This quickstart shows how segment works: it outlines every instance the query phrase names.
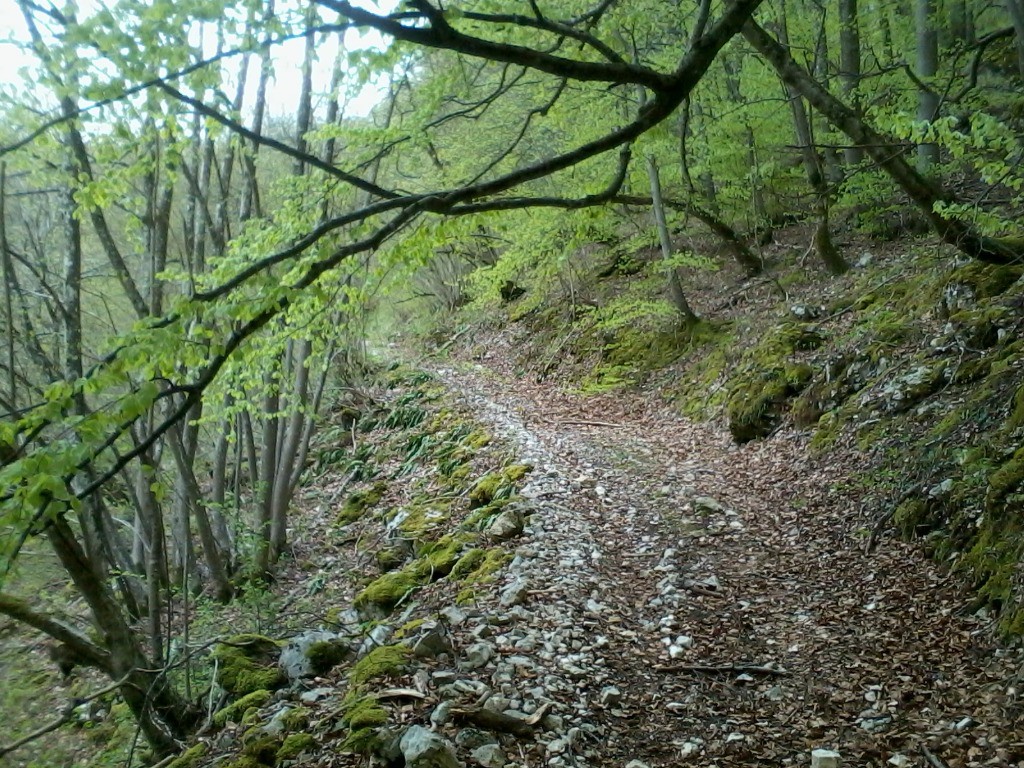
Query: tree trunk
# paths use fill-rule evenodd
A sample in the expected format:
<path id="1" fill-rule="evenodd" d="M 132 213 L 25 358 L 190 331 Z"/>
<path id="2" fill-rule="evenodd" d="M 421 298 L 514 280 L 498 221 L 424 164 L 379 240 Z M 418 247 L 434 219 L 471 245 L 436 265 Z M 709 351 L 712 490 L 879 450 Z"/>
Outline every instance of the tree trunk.
<path id="1" fill-rule="evenodd" d="M 855 112 L 860 110 L 860 100 L 857 92 L 861 75 L 861 60 L 859 24 L 857 9 L 857 0 L 839 0 L 840 34 L 840 68 L 839 75 L 844 95 Z M 859 146 L 849 145 L 844 150 L 844 161 L 849 166 L 857 165 L 864 159 L 863 151 Z"/>
<path id="2" fill-rule="evenodd" d="M 829 189 L 823 173 L 822 162 L 814 144 L 809 116 L 798 90 L 787 83 L 783 82 L 789 103 L 798 145 L 800 149 L 803 164 L 814 199 L 814 207 L 817 220 L 814 238 L 814 247 L 819 258 L 830 273 L 836 275 L 845 273 L 850 267 L 833 244 L 829 227 Z M 779 40 L 783 47 L 789 48 L 787 20 L 785 10 L 785 4 L 780 0 L 778 7 L 778 23 Z"/>
<path id="3" fill-rule="evenodd" d="M 665 214 L 665 208 L 661 193 L 660 176 L 656 162 L 653 156 L 648 156 L 646 163 L 649 181 L 651 186 L 652 208 L 658 233 L 663 258 L 667 262 L 673 254 L 673 250 Z M 699 323 L 699 318 L 694 312 L 687 301 L 678 271 L 675 267 L 667 266 L 667 272 L 669 293 L 673 306 L 679 314 L 681 323 L 685 328 Z"/>
<path id="4" fill-rule="evenodd" d="M 1012 247 L 998 240 L 981 235 L 967 223 L 953 219 L 946 219 L 935 210 L 936 204 L 953 201 L 952 197 L 934 182 L 924 177 L 905 160 L 897 145 L 874 130 L 855 112 L 825 90 L 801 67 L 793 60 L 788 51 L 755 22 L 748 21 L 743 28 L 743 36 L 776 70 L 783 81 L 795 88 L 814 108 L 818 110 L 838 129 L 864 148 L 866 152 L 900 187 L 921 210 L 942 239 L 968 256 L 988 263 L 1005 264 L 1017 262 L 1021 256 Z"/>
<path id="5" fill-rule="evenodd" d="M 1024 0 L 1006 0 L 1006 7 L 1011 19 L 1015 34 L 1015 47 L 1017 55 L 1018 74 L 1024 80 Z"/>
<path id="6" fill-rule="evenodd" d="M 929 88 L 920 90 L 918 104 L 918 120 L 929 124 L 936 119 L 939 105 L 939 95 L 933 87 L 932 80 L 938 71 L 938 39 L 936 27 L 936 0 L 915 0 L 915 21 L 917 41 L 917 75 Z M 924 142 L 918 145 L 918 169 L 925 174 L 939 161 L 939 145 L 932 142 Z"/>

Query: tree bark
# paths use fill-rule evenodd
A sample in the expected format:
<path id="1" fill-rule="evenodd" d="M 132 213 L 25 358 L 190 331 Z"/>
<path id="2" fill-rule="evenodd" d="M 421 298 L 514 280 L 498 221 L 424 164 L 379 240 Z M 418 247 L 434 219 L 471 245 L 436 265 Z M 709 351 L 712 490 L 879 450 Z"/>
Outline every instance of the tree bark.
<path id="1" fill-rule="evenodd" d="M 915 0 L 915 19 L 917 43 L 917 75 L 930 88 L 919 90 L 917 120 L 929 124 L 936 119 L 939 105 L 939 95 L 931 86 L 933 77 L 938 73 L 938 38 L 936 26 L 936 0 Z M 925 174 L 939 161 L 939 145 L 933 142 L 923 142 L 918 145 L 918 169 Z"/>
<path id="2" fill-rule="evenodd" d="M 860 112 L 860 101 L 857 91 L 861 76 L 861 59 L 859 25 L 857 0 L 839 0 L 840 34 L 840 68 L 839 75 L 844 95 L 855 111 Z M 862 148 L 854 144 L 844 148 L 844 161 L 849 166 L 858 165 L 864 157 Z"/>

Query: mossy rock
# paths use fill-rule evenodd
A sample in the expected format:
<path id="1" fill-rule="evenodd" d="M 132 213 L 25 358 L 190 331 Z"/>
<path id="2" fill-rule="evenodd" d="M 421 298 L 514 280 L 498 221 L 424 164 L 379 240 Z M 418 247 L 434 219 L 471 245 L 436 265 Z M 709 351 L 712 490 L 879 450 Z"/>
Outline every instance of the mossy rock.
<path id="1" fill-rule="evenodd" d="M 784 404 L 792 397 L 801 392 L 813 376 L 813 368 L 808 364 L 792 363 L 764 371 L 749 374 L 736 382 L 733 386 L 727 409 L 730 433 L 735 441 L 740 444 L 768 436 L 775 428 L 786 409 Z"/>
<path id="2" fill-rule="evenodd" d="M 257 709 L 265 705 L 272 698 L 272 692 L 268 690 L 258 690 L 244 696 L 218 711 L 213 715 L 213 724 L 221 728 L 229 722 L 242 722 L 244 714 L 251 708 Z"/>
<path id="3" fill-rule="evenodd" d="M 354 664 L 349 674 L 349 683 L 353 686 L 359 686 L 371 680 L 398 675 L 404 671 L 412 656 L 412 650 L 406 645 L 390 645 L 375 648 Z"/>
<path id="4" fill-rule="evenodd" d="M 277 737 L 269 735 L 263 735 L 244 744 L 242 750 L 243 754 L 252 757 L 261 765 L 272 766 L 276 765 L 277 754 L 283 744 L 283 740 Z"/>
<path id="5" fill-rule="evenodd" d="M 968 287 L 977 299 L 991 298 L 1002 294 L 1018 280 L 1024 272 L 1024 268 L 1019 265 L 991 265 L 977 261 L 973 261 L 955 270 L 950 276 L 946 285 L 947 292 L 955 286 L 962 285 Z"/>
<path id="6" fill-rule="evenodd" d="M 326 674 L 349 655 L 353 651 L 345 641 L 338 640 L 326 640 L 313 643 L 306 649 L 305 656 L 310 662 L 311 668 L 314 673 L 320 675 Z"/>
<path id="7" fill-rule="evenodd" d="M 1010 458 L 988 477 L 988 489 L 985 499 L 986 508 L 991 510 L 999 507 L 1013 491 L 1017 490 L 1024 482 L 1024 448 L 1018 448 Z"/>
<path id="8" fill-rule="evenodd" d="M 383 741 L 376 728 L 370 727 L 351 731 L 348 735 L 338 746 L 339 752 L 366 755 L 371 755 L 379 753 L 383 746 Z"/>
<path id="9" fill-rule="evenodd" d="M 428 543 L 422 546 L 419 552 L 419 558 L 413 564 L 430 582 L 448 575 L 460 558 L 466 544 L 471 542 L 475 539 L 474 535 L 466 533 L 458 533 L 444 536 L 436 541 Z"/>
<path id="10" fill-rule="evenodd" d="M 487 554 L 486 550 L 479 548 L 474 548 L 465 552 L 454 566 L 449 577 L 453 580 L 461 580 L 467 577 L 479 568 L 485 560 Z"/>
<path id="11" fill-rule="evenodd" d="M 241 755 L 236 758 L 225 763 L 218 764 L 218 768 L 264 768 L 270 764 L 261 762 L 255 757 L 251 755 Z"/>
<path id="12" fill-rule="evenodd" d="M 475 509 L 486 506 L 497 500 L 509 497 L 514 491 L 516 483 L 532 470 L 532 466 L 527 464 L 512 464 L 498 471 L 485 475 L 476 481 L 469 494 L 470 508 Z"/>
<path id="13" fill-rule="evenodd" d="M 451 502 L 433 497 L 420 497 L 412 499 L 408 505 L 397 510 L 390 517 L 390 522 L 393 526 L 398 519 L 397 529 L 405 538 L 413 540 L 422 540 L 429 539 L 433 533 L 450 519 L 452 513 Z"/>
<path id="14" fill-rule="evenodd" d="M 408 548 L 401 546 L 390 546 L 377 550 L 374 556 L 378 567 L 381 573 L 387 573 L 399 567 L 404 563 L 408 556 Z"/>
<path id="15" fill-rule="evenodd" d="M 377 482 L 372 488 L 356 492 L 350 495 L 337 517 L 337 525 L 346 525 L 361 519 L 366 513 L 380 502 L 387 489 L 387 484 L 383 482 Z"/>
<path id="16" fill-rule="evenodd" d="M 893 521 L 898 526 L 905 536 L 918 535 L 925 532 L 928 527 L 928 506 L 926 500 L 919 498 L 912 498 L 904 501 L 897 506 L 893 514 Z"/>
<path id="17" fill-rule="evenodd" d="M 254 634 L 244 634 L 228 638 L 225 643 L 217 643 L 212 654 L 217 663 L 217 682 L 234 697 L 241 697 L 262 690 L 274 690 L 284 685 L 288 679 L 278 665 L 281 648 L 277 642 L 265 636 Z"/>
<path id="18" fill-rule="evenodd" d="M 183 752 L 170 762 L 166 768 L 198 768 L 209 751 L 209 744 L 205 742 L 199 742 Z"/>
<path id="19" fill-rule="evenodd" d="M 374 728 L 386 724 L 388 717 L 388 713 L 380 704 L 377 698 L 372 695 L 357 695 L 346 698 L 342 705 L 342 720 L 353 731 L 369 728 Z"/>
<path id="20" fill-rule="evenodd" d="M 429 576 L 424 575 L 421 569 L 414 564 L 410 564 L 400 570 L 383 574 L 372 582 L 357 595 L 354 602 L 355 607 L 360 610 L 383 611 L 385 615 L 392 610 L 408 596 L 429 582 Z"/>
<path id="21" fill-rule="evenodd" d="M 293 760 L 299 757 L 300 754 L 313 751 L 316 747 L 317 743 L 314 737 L 307 733 L 295 733 L 287 735 L 276 754 L 276 763 L 286 760 Z"/>

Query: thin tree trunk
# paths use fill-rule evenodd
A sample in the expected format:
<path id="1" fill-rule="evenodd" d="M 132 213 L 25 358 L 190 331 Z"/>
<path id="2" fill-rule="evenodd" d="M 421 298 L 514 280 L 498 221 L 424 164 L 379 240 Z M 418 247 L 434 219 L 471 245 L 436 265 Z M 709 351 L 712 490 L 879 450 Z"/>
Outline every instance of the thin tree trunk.
<path id="1" fill-rule="evenodd" d="M 859 25 L 857 0 L 839 0 L 840 34 L 840 70 L 839 75 L 844 96 L 855 111 L 860 111 L 860 101 L 857 90 L 859 86 L 861 75 L 861 59 Z M 858 165 L 863 159 L 863 150 L 855 145 L 849 145 L 844 150 L 844 161 L 849 166 Z"/>
<path id="2" fill-rule="evenodd" d="M 917 42 L 917 74 L 925 84 L 932 86 L 932 78 L 938 73 L 938 37 L 936 27 L 936 0 L 915 0 L 915 19 Z M 929 124 L 936 119 L 939 105 L 939 96 L 935 88 L 920 89 L 918 101 L 918 120 Z M 939 160 L 939 145 L 932 142 L 924 142 L 918 145 L 918 169 L 923 172 L 929 171 Z"/>
<path id="3" fill-rule="evenodd" d="M 823 173 L 822 163 L 813 141 L 809 116 L 798 90 L 784 81 L 783 84 L 790 106 L 796 137 L 805 171 L 814 199 L 814 207 L 817 219 L 814 240 L 815 250 L 819 258 L 830 273 L 838 275 L 848 271 L 849 266 L 832 242 L 829 226 L 829 189 Z M 785 4 L 781 0 L 778 4 L 778 27 L 779 41 L 783 47 L 789 48 L 787 20 L 785 10 Z"/>
<path id="4" fill-rule="evenodd" d="M 665 208 L 661 191 L 660 176 L 656 162 L 653 156 L 648 156 L 646 162 L 649 181 L 651 187 L 652 209 L 655 219 L 663 259 L 667 262 L 673 254 L 673 250 L 665 213 Z M 699 323 L 700 318 L 696 315 L 690 306 L 686 297 L 677 268 L 670 266 L 666 266 L 667 273 L 669 293 L 673 305 L 680 316 L 681 323 L 685 328 Z"/>

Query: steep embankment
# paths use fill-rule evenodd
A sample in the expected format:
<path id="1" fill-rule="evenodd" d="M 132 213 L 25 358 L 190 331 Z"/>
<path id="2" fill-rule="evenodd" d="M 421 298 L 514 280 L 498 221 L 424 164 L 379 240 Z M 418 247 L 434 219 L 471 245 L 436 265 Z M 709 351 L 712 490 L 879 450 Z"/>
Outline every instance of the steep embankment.
<path id="1" fill-rule="evenodd" d="M 192 753 L 200 765 L 215 753 L 234 753 L 223 765 L 364 765 L 371 754 L 394 765 L 453 768 L 457 759 L 483 766 L 767 765 L 806 762 L 813 749 L 835 749 L 849 765 L 1009 765 L 1024 760 L 1014 677 L 1021 657 L 992 645 L 987 620 L 964 610 L 971 596 L 913 547 L 886 539 L 873 555 L 864 555 L 861 498 L 847 493 L 851 455 L 837 452 L 831 464 L 809 462 L 796 435 L 735 448 L 726 431 L 692 424 L 636 395 L 616 394 L 584 399 L 508 376 L 506 371 L 459 363 L 436 369 L 436 380 L 408 377 L 355 425 L 357 464 L 346 450 L 344 472 L 357 477 L 340 512 L 310 520 L 333 545 L 326 581 L 347 583 L 334 598 L 358 611 L 330 611 L 311 658 L 325 663 L 287 686 L 272 657 L 263 664 L 278 692 L 258 691 L 214 719 L 226 728 Z"/>
<path id="2" fill-rule="evenodd" d="M 691 302 L 706 319 L 699 327 L 681 333 L 658 315 L 635 314 L 661 290 L 653 263 L 639 267 L 648 278 L 606 276 L 607 269 L 580 280 L 572 317 L 556 295 L 526 297 L 508 308 L 513 321 L 492 342 L 479 342 L 471 349 L 481 361 L 502 360 L 538 378 L 560 380 L 593 391 L 639 382 L 649 401 L 671 402 L 678 413 L 727 427 L 736 443 L 769 438 L 780 430 L 796 428 L 809 438 L 809 454 L 821 456 L 837 448 L 854 456 L 857 467 L 846 479 L 873 516 L 863 522 L 871 545 L 893 530 L 921 542 L 936 558 L 970 579 L 978 590 L 978 604 L 999 612 L 1001 631 L 1020 637 L 1024 623 L 1024 581 L 1019 564 L 1024 556 L 1024 530 L 1020 515 L 1024 498 L 1024 311 L 1024 269 L 959 262 L 951 249 L 909 243 L 846 245 L 847 254 L 861 253 L 855 270 L 837 280 L 807 269 L 801 258 L 800 230 L 792 230 L 767 249 L 767 274 L 751 281 L 731 272 L 691 272 Z"/>

